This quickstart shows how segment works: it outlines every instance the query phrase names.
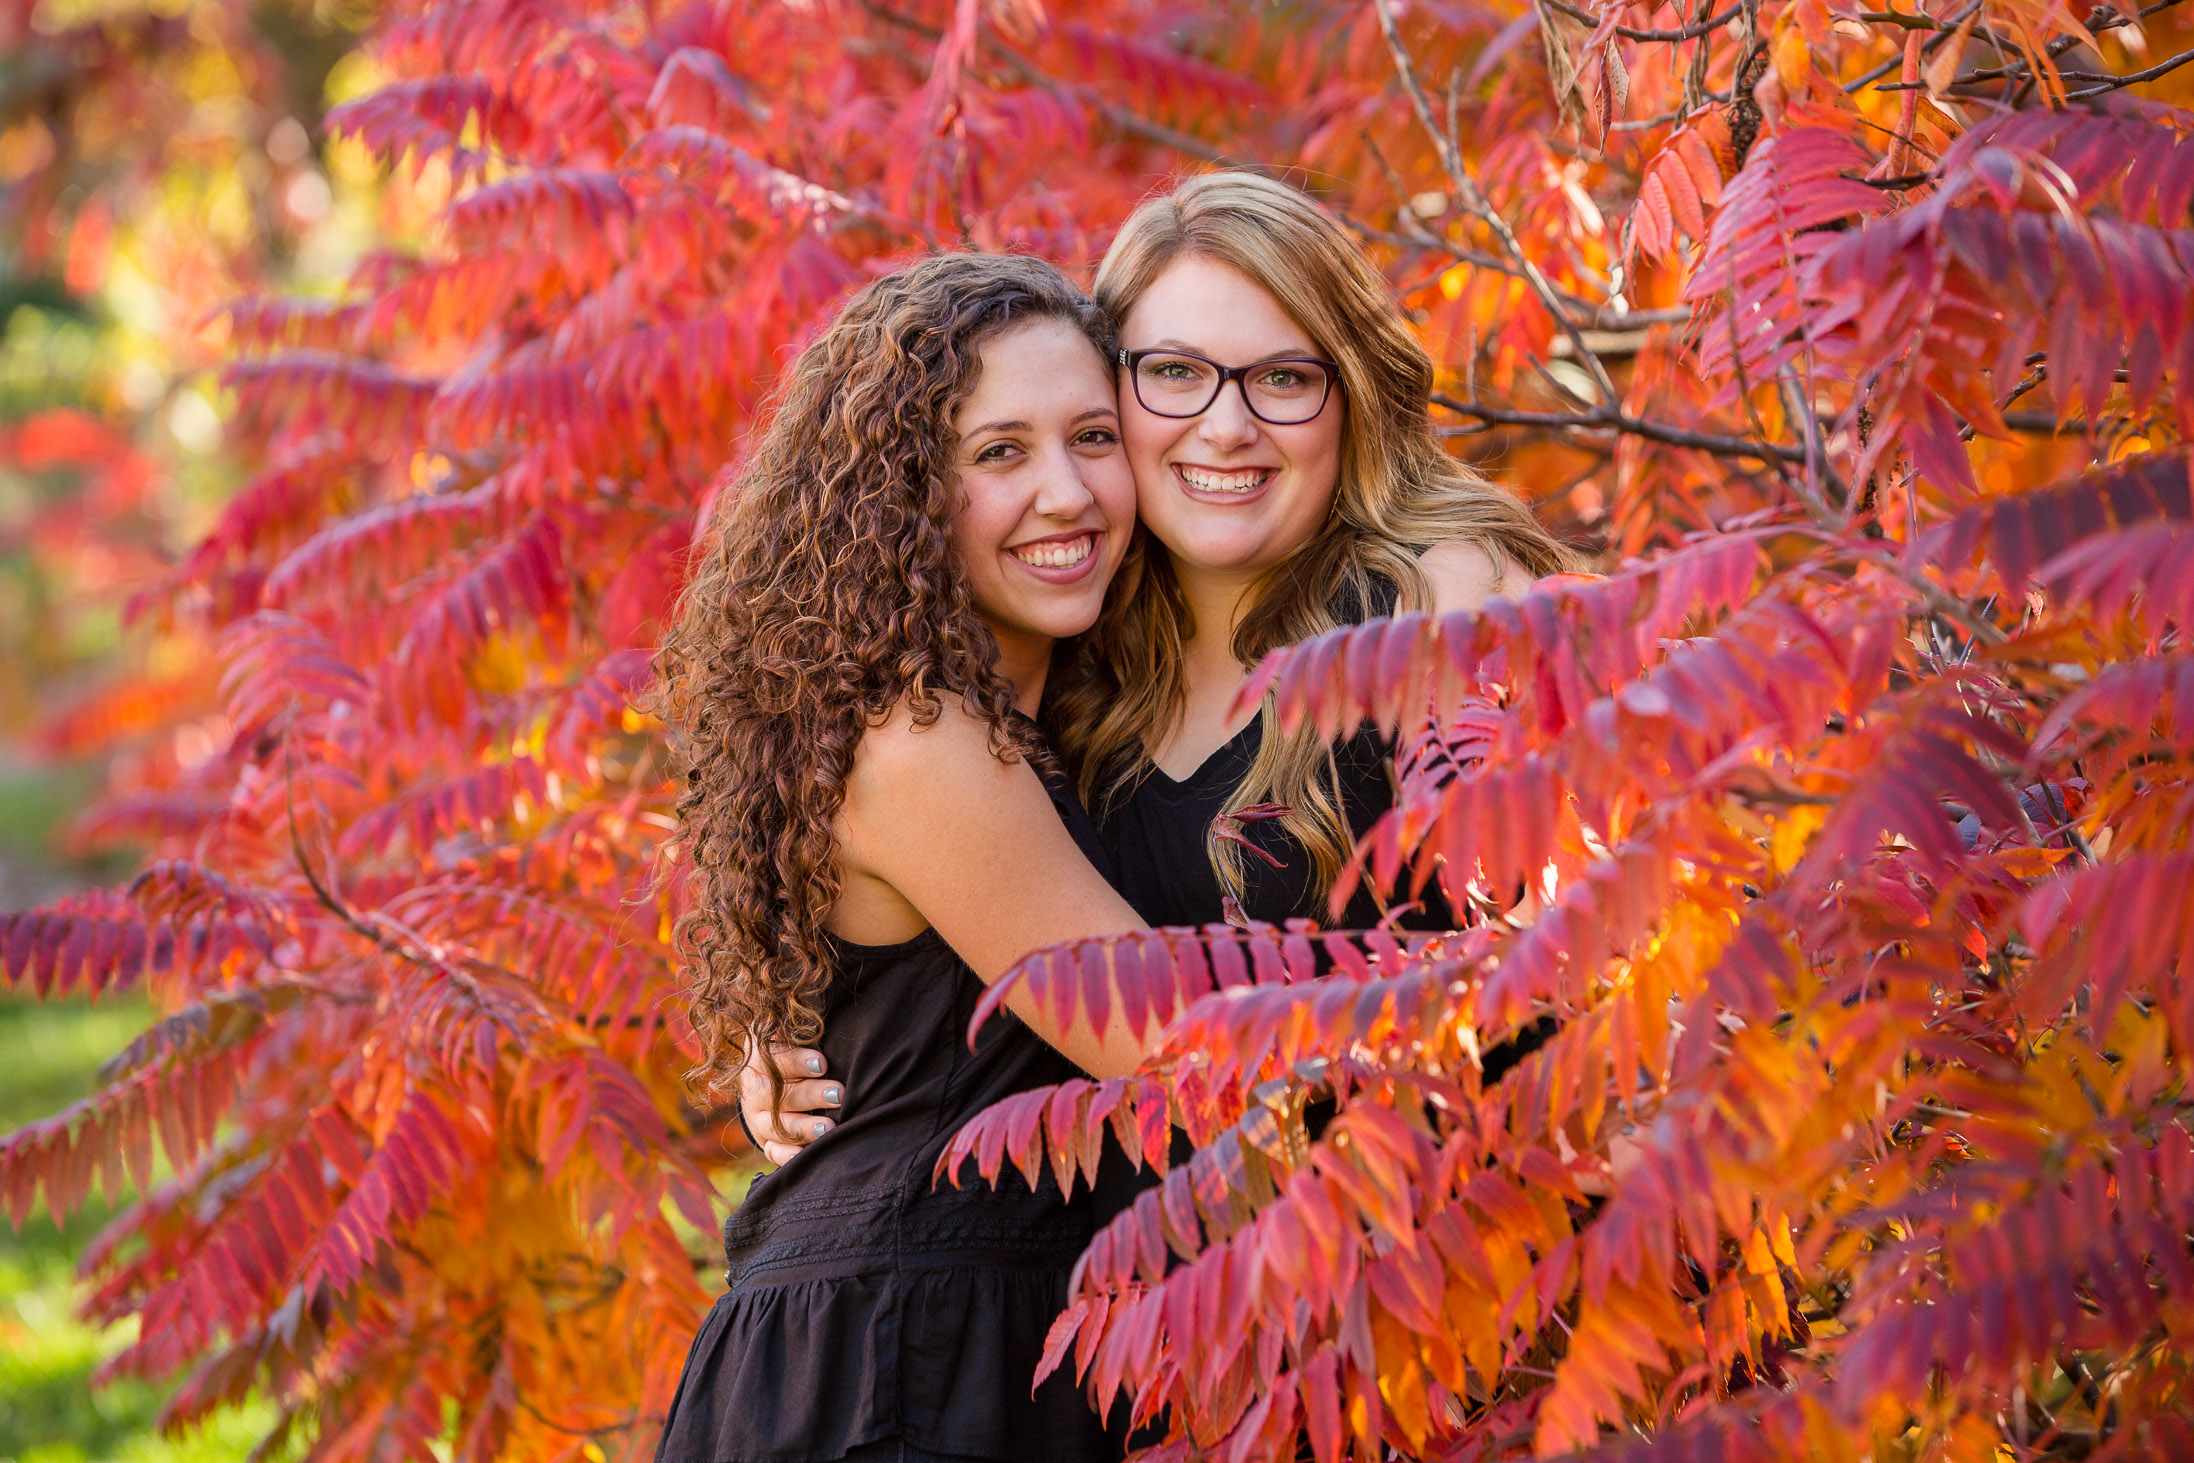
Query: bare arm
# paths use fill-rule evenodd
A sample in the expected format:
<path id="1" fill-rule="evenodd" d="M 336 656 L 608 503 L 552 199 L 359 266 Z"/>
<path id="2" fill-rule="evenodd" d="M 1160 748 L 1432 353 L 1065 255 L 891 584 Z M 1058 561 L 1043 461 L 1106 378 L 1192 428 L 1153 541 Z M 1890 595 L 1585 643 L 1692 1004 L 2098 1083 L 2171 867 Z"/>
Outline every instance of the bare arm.
<path id="1" fill-rule="evenodd" d="M 925 926 L 933 927 L 987 984 L 999 980 L 1025 955 L 1046 945 L 1144 928 L 1144 923 L 1087 860 L 1062 823 L 1035 770 L 1024 763 L 1003 764 L 991 753 L 989 726 L 951 699 L 935 724 L 917 728 L 903 711 L 864 736 L 838 822 L 844 889 L 831 927 L 849 940 L 904 939 Z M 1144 1055 L 1144 1039 L 1114 1010 L 1103 1032 L 1092 1031 L 1084 1015 L 1063 1029 L 1018 988 L 1006 1003 L 1028 1026 L 1095 1077 L 1134 1071 Z"/>

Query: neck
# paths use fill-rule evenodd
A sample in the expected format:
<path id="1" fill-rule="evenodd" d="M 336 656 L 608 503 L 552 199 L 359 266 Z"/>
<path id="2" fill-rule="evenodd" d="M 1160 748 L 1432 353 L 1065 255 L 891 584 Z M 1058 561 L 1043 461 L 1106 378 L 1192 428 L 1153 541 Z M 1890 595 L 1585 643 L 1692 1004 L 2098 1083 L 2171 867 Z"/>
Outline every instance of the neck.
<path id="1" fill-rule="evenodd" d="M 1183 650 L 1192 663 L 1235 665 L 1232 647 L 1237 626 L 1253 604 L 1252 593 L 1258 575 L 1254 572 L 1202 569 L 1175 561 L 1173 567 L 1176 582 L 1195 628 Z"/>
<path id="2" fill-rule="evenodd" d="M 1016 709 L 1033 719 L 1040 707 L 1055 642 L 1052 637 L 1007 629 L 986 620 L 1000 648 L 998 671 L 1013 689 Z"/>

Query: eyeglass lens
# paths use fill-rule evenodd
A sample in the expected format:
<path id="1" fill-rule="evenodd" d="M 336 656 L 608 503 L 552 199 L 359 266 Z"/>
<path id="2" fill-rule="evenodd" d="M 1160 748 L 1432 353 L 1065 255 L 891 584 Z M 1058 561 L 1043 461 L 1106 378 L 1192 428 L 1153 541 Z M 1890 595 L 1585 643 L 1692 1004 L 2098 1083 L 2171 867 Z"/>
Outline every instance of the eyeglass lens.
<path id="1" fill-rule="evenodd" d="M 1266 362 L 1248 369 L 1242 387 L 1253 414 L 1275 425 L 1295 424 L 1315 418 L 1323 407 L 1329 388 L 1329 374 L 1321 363 L 1297 360 Z M 1210 362 L 1191 355 L 1149 354 L 1137 361 L 1133 379 L 1138 399 L 1147 410 L 1170 417 L 1191 417 L 1203 412 L 1216 398 L 1221 382 L 1220 369 Z"/>

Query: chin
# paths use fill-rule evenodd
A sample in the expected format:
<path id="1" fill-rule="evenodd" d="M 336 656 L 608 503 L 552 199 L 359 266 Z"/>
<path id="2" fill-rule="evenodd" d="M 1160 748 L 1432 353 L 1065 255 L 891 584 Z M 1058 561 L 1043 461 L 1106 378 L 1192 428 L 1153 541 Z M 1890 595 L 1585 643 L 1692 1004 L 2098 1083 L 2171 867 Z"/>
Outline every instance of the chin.
<path id="1" fill-rule="evenodd" d="M 1064 639 L 1083 633 L 1095 623 L 1101 606 L 1099 602 L 1086 605 L 1056 605 L 1028 608 L 1027 612 L 1017 617 L 1018 623 L 1031 632 L 1055 639 Z"/>
<path id="2" fill-rule="evenodd" d="M 1192 531 L 1167 544 L 1169 551 L 1188 562 L 1214 570 L 1228 571 L 1267 566 L 1276 559 L 1271 550 L 1271 537 L 1263 533 L 1198 534 Z"/>
<path id="3" fill-rule="evenodd" d="M 1095 624 L 1099 616 L 1097 608 L 1093 606 L 1088 612 L 1060 617 L 1045 627 L 1045 632 L 1059 641 L 1083 634 Z"/>

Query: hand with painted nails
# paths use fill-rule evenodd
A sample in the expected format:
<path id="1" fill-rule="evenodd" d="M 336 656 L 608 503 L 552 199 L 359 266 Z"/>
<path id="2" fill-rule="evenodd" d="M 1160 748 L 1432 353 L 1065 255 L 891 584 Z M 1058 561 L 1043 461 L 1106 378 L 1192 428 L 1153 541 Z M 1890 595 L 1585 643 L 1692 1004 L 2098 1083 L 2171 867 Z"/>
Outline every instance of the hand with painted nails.
<path id="1" fill-rule="evenodd" d="M 738 1081 L 741 1116 L 767 1162 L 781 1166 L 836 1125 L 829 1114 L 843 1105 L 842 1083 L 825 1077 L 825 1061 L 820 1051 L 774 1043 L 752 1051 Z M 769 1064 L 774 1064 L 784 1083 L 783 1097 L 773 1113 Z"/>

